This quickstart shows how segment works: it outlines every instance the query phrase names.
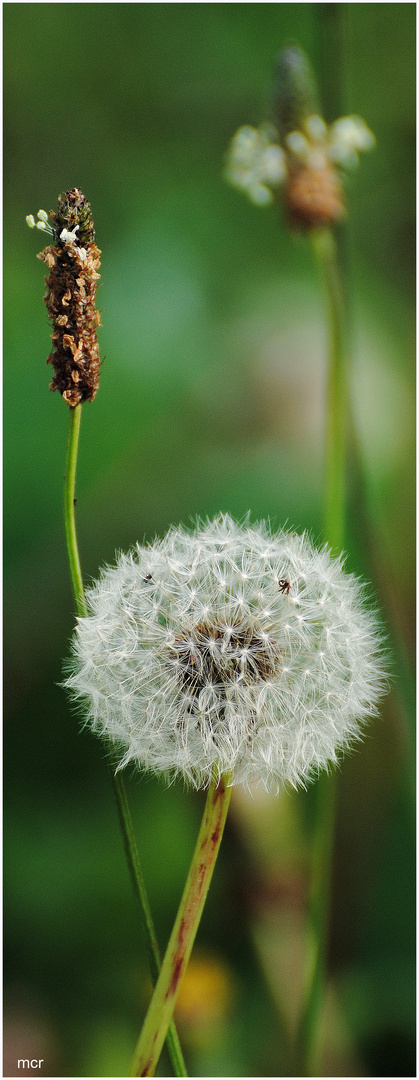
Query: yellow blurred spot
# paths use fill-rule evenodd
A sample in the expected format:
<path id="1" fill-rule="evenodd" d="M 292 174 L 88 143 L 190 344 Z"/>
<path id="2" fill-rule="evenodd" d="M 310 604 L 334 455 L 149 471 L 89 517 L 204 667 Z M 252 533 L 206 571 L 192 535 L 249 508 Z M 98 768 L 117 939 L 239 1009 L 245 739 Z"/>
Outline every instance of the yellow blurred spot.
<path id="1" fill-rule="evenodd" d="M 176 1006 L 176 1020 L 190 1029 L 190 1034 L 196 1035 L 199 1030 L 205 1029 L 206 1035 L 209 1028 L 218 1027 L 230 1005 L 233 995 L 233 978 L 230 970 L 223 960 L 209 954 L 201 954 L 191 959 L 182 982 Z"/>

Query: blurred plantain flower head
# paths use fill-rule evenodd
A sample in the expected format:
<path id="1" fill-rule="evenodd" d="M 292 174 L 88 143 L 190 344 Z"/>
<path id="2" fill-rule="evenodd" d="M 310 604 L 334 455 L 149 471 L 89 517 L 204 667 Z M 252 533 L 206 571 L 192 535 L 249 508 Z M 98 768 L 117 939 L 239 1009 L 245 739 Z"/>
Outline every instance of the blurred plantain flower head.
<path id="1" fill-rule="evenodd" d="M 242 191 L 257 205 L 267 205 L 273 201 L 275 189 L 281 190 L 291 225 L 300 228 L 313 228 L 339 221 L 346 213 L 344 193 L 340 170 L 350 169 L 357 165 L 360 151 L 372 149 L 375 145 L 375 138 L 363 119 L 355 115 L 343 117 L 328 126 L 320 114 L 315 81 L 307 59 L 299 47 L 288 47 L 281 52 L 277 60 L 272 108 L 273 122 L 256 128 L 247 125 L 240 127 L 233 137 L 227 154 L 224 176 L 231 185 Z"/>

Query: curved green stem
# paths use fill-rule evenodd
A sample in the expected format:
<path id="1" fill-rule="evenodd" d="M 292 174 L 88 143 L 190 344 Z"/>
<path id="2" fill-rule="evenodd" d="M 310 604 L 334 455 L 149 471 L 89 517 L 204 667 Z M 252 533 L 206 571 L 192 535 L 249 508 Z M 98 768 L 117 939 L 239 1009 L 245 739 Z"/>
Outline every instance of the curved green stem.
<path id="1" fill-rule="evenodd" d="M 214 776 L 208 791 L 203 819 L 181 902 L 147 1015 L 137 1045 L 131 1067 L 130 1076 L 153 1076 L 155 1071 L 173 1012 L 183 975 L 189 959 L 204 906 L 225 824 L 231 793 L 232 774 L 226 774 L 218 782 Z"/>
<path id="2" fill-rule="evenodd" d="M 152 979 L 155 984 L 160 970 L 160 955 L 138 853 L 132 821 L 127 801 L 125 787 L 121 774 L 116 771 L 116 762 L 111 760 L 109 767 L 119 818 L 128 866 L 134 893 L 139 903 L 146 936 L 146 943 Z M 77 538 L 75 518 L 75 485 L 78 448 L 82 405 L 70 409 L 66 463 L 64 497 L 65 530 L 68 556 L 74 596 L 78 614 L 84 617 L 87 613 Z M 167 1044 L 175 1075 L 186 1077 L 187 1073 L 176 1029 L 173 1021 L 167 1032 Z"/>
<path id="3" fill-rule="evenodd" d="M 331 229 L 326 228 L 312 232 L 312 243 L 326 287 L 329 322 L 329 352 L 325 444 L 325 493 L 324 526 L 325 538 L 335 552 L 343 550 L 345 532 L 348 423 L 348 386 L 346 340 L 346 323 L 342 284 L 340 278 L 336 242 Z M 319 1027 L 325 998 L 327 944 L 328 939 L 336 795 L 336 778 L 323 773 L 317 781 L 315 796 L 316 801 L 313 826 L 311 877 L 309 897 L 309 932 L 310 962 L 297 1046 L 297 1075 L 318 1076 Z"/>
<path id="4" fill-rule="evenodd" d="M 117 761 L 111 759 L 110 766 L 110 771 L 124 843 L 134 894 L 139 902 L 143 916 L 146 929 L 146 946 L 153 983 L 157 981 L 160 968 L 160 954 L 140 863 L 132 821 L 127 801 L 125 786 L 121 774 L 117 769 Z"/>

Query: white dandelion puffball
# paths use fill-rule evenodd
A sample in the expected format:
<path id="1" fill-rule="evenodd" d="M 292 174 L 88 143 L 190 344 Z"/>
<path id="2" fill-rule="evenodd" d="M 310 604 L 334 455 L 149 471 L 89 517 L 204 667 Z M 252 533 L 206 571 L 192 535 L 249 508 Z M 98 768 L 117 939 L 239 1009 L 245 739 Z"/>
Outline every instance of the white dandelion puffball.
<path id="1" fill-rule="evenodd" d="M 121 766 L 131 762 L 171 777 L 181 774 L 196 787 L 207 787 L 214 769 L 218 775 L 234 769 L 233 783 L 260 781 L 272 789 L 284 781 L 296 786 L 338 759 L 341 751 L 359 737 L 364 720 L 376 713 L 376 702 L 386 687 L 378 618 L 364 606 L 363 589 L 355 577 L 342 571 L 342 559 L 333 559 L 326 547 L 317 551 L 306 536 L 283 532 L 272 534 L 267 524 L 237 524 L 229 516 L 221 515 L 191 532 L 173 527 L 164 539 L 119 556 L 116 566 L 107 568 L 86 595 L 87 615 L 78 620 L 68 687 L 74 698 L 85 704 L 91 728 L 122 748 Z"/>

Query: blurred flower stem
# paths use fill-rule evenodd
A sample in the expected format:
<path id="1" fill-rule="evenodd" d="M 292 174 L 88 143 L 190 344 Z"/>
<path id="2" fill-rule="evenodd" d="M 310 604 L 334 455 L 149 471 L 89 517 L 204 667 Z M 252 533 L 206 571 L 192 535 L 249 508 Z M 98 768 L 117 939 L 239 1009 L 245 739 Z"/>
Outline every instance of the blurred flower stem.
<path id="1" fill-rule="evenodd" d="M 218 779 L 214 772 L 207 795 L 204 813 L 186 884 L 160 973 L 134 1055 L 131 1067 L 130 1076 L 154 1076 L 179 991 L 182 978 L 190 956 L 204 906 L 222 837 L 230 800 L 232 774 L 226 774 Z"/>
<path id="2" fill-rule="evenodd" d="M 335 552 L 343 550 L 345 535 L 347 435 L 348 429 L 348 391 L 346 345 L 346 323 L 342 283 L 340 278 L 336 240 L 330 227 L 311 231 L 311 243 L 326 287 L 329 334 L 329 351 L 325 443 L 325 484 L 324 533 L 326 540 Z"/>
<path id="3" fill-rule="evenodd" d="M 153 983 L 157 981 L 160 968 L 160 954 L 140 863 L 131 816 L 128 806 L 124 782 L 120 773 L 116 768 L 116 762 L 111 758 L 109 767 L 133 890 L 140 907 L 145 934 L 149 962 Z M 75 491 L 76 473 L 82 404 L 69 408 L 69 426 L 67 448 L 64 493 L 64 512 L 66 541 L 73 592 L 78 615 L 83 617 L 87 614 L 77 537 L 75 517 Z M 175 1026 L 173 1020 L 165 1033 L 168 1049 L 175 1076 L 188 1076 Z"/>
<path id="4" fill-rule="evenodd" d="M 240 128 L 230 143 L 225 178 L 258 205 L 269 205 L 276 195 L 282 200 L 289 225 L 308 236 L 325 286 L 329 343 L 325 421 L 325 455 L 324 538 L 335 555 L 344 548 L 346 507 L 348 423 L 347 318 L 335 227 L 347 215 L 342 173 L 357 164 L 359 153 L 374 148 L 375 137 L 361 117 L 354 115 L 331 121 L 336 114 L 336 84 L 340 79 L 343 33 L 340 5 L 321 5 L 320 25 L 324 67 L 332 53 L 333 76 L 328 80 L 327 123 L 321 114 L 317 82 L 308 59 L 298 45 L 290 44 L 280 51 L 275 66 L 272 111 L 274 124 L 256 130 L 248 126 Z M 315 790 L 315 808 L 311 833 L 312 857 L 308 909 L 308 963 L 295 1050 L 296 1075 L 315 1075 L 319 1048 L 319 1030 L 324 1010 L 331 875 L 334 828 L 336 779 L 323 776 L 318 779 Z"/>
<path id="5" fill-rule="evenodd" d="M 325 440 L 325 475 L 324 536 L 333 551 L 340 551 L 344 548 L 346 507 L 348 422 L 347 331 L 343 289 L 340 274 L 336 239 L 329 227 L 310 231 L 313 250 L 324 282 L 327 300 L 329 339 Z M 319 1076 L 319 1031 L 325 999 L 326 969 L 330 908 L 336 796 L 336 775 L 322 774 L 316 782 L 315 807 L 312 835 L 311 872 L 309 895 L 308 971 L 297 1043 L 297 1076 Z"/>

